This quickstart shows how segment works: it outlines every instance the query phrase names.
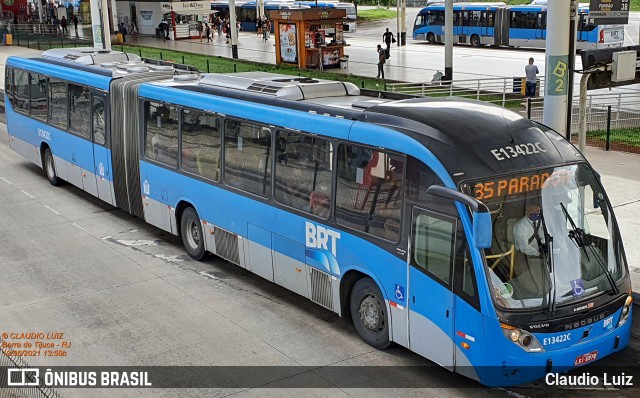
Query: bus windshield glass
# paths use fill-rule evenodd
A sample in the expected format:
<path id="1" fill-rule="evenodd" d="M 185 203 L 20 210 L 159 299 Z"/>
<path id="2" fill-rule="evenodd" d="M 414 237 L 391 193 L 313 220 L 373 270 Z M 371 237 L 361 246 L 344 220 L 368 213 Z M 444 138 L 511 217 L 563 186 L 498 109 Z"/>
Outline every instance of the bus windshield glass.
<path id="1" fill-rule="evenodd" d="M 626 267 L 619 234 L 612 215 L 612 209 L 594 172 L 585 164 L 575 164 L 485 179 L 461 184 L 461 189 L 488 205 L 492 215 L 493 231 L 492 247 L 485 252 L 488 280 L 492 289 L 495 303 L 503 309 L 527 309 L 545 307 L 552 308 L 594 297 L 605 292 L 617 292 L 617 282 L 626 275 Z"/>

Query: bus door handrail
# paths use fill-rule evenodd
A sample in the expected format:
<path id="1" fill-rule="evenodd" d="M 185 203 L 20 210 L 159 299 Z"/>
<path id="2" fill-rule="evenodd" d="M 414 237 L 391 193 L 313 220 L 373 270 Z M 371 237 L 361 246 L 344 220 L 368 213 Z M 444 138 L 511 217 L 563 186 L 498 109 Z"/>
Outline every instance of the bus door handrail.
<path id="1" fill-rule="evenodd" d="M 513 279 L 514 266 L 515 260 L 515 244 L 511 244 L 511 249 L 506 252 L 493 255 L 485 255 L 485 259 L 496 259 L 496 261 L 489 267 L 493 270 L 499 263 L 504 257 L 510 256 L 510 276 L 509 280 Z"/>

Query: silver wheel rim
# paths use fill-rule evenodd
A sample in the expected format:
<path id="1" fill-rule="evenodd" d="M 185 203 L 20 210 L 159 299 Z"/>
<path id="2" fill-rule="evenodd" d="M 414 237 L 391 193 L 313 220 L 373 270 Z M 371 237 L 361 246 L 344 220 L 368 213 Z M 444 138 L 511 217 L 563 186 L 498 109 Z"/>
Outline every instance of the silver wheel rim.
<path id="1" fill-rule="evenodd" d="M 200 241 L 200 234 L 197 223 L 193 219 L 189 219 L 187 222 L 186 234 L 188 243 L 191 248 L 196 249 L 199 247 Z"/>
<path id="2" fill-rule="evenodd" d="M 45 164 L 46 162 L 46 171 L 49 178 L 51 179 L 55 178 L 55 173 L 54 162 L 51 154 L 47 154 Z"/>
<path id="3" fill-rule="evenodd" d="M 383 327 L 382 313 L 379 302 L 374 295 L 368 294 L 361 302 L 359 311 L 361 320 L 364 326 L 368 329 L 375 332 L 380 332 Z"/>

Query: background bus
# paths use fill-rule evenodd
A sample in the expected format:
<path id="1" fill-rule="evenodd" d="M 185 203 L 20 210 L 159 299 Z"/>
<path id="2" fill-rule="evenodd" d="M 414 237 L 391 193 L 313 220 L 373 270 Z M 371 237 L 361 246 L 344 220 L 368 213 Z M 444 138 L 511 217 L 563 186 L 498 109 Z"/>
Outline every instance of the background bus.
<path id="1" fill-rule="evenodd" d="M 545 48 L 546 38 L 547 6 L 541 5 L 507 6 L 503 3 L 455 3 L 454 8 L 454 43 L 469 44 L 476 46 L 486 45 L 519 47 Z M 624 29 L 622 25 L 596 25 L 588 21 L 589 5 L 581 4 L 578 11 L 577 42 L 576 46 L 578 50 L 620 47 L 624 44 Z M 413 36 L 414 40 L 424 40 L 430 43 L 444 43 L 444 6 L 439 4 L 426 7 L 419 12 L 414 23 Z"/>
<path id="2" fill-rule="evenodd" d="M 357 13 L 355 5 L 351 3 L 342 2 L 336 1 L 326 0 L 317 2 L 317 7 L 322 8 L 331 8 L 346 9 L 346 19 L 343 30 L 346 32 L 355 32 L 357 28 Z M 316 1 L 298 1 L 297 4 L 303 4 L 308 6 L 312 8 L 316 7 Z"/>
<path id="3" fill-rule="evenodd" d="M 34 58 L 9 57 L 6 62 L 5 99 L 10 148 L 41 168 L 53 186 L 65 181 L 165 231 L 181 237 L 187 254 L 199 261 L 208 251 L 351 320 L 361 339 L 380 350 L 394 342 L 454 371 L 491 386 L 519 384 L 595 361 L 625 348 L 630 340 L 631 283 L 623 246 L 611 203 L 594 170 L 576 148 L 557 133 L 510 110 L 482 102 L 452 98 L 383 98 L 378 91 L 362 90 L 352 83 L 261 73 L 183 75 L 175 64 L 140 60 L 136 55 L 77 48 L 50 50 Z M 532 243 L 540 253 L 525 252 Z"/>

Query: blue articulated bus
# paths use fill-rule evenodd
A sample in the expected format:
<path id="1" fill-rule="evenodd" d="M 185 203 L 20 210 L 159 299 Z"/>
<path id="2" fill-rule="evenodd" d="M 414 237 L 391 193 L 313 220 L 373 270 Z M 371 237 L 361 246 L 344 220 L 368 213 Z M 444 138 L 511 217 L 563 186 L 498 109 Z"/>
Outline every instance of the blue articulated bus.
<path id="1" fill-rule="evenodd" d="M 623 349 L 629 343 L 632 296 L 628 266 L 612 207 L 596 173 L 577 149 L 557 133 L 504 108 L 480 102 L 453 98 L 417 98 L 361 89 L 350 83 L 254 72 L 233 74 L 184 74 L 167 65 L 155 65 L 131 55 L 76 49 L 50 50 L 35 58 L 8 57 L 6 72 L 7 122 L 11 148 L 42 168 L 53 185 L 65 180 L 164 230 L 181 237 L 188 255 L 199 261 L 208 251 L 352 320 L 363 341 L 380 350 L 395 342 L 445 367 L 490 386 L 516 385 L 587 364 Z"/>
<path id="2" fill-rule="evenodd" d="M 508 6 L 503 3 L 455 3 L 454 8 L 454 43 L 467 44 L 477 47 L 485 45 L 519 47 L 545 48 L 546 39 L 547 5 L 537 5 Z M 624 43 L 624 27 L 620 25 L 597 25 L 589 19 L 589 4 L 581 4 L 578 10 L 578 21 L 576 29 L 577 39 L 576 46 L 579 50 L 621 47 Z M 414 23 L 413 36 L 414 40 L 426 41 L 430 43 L 444 43 L 444 17 L 445 7 L 441 3 L 423 8 L 418 14 Z"/>

